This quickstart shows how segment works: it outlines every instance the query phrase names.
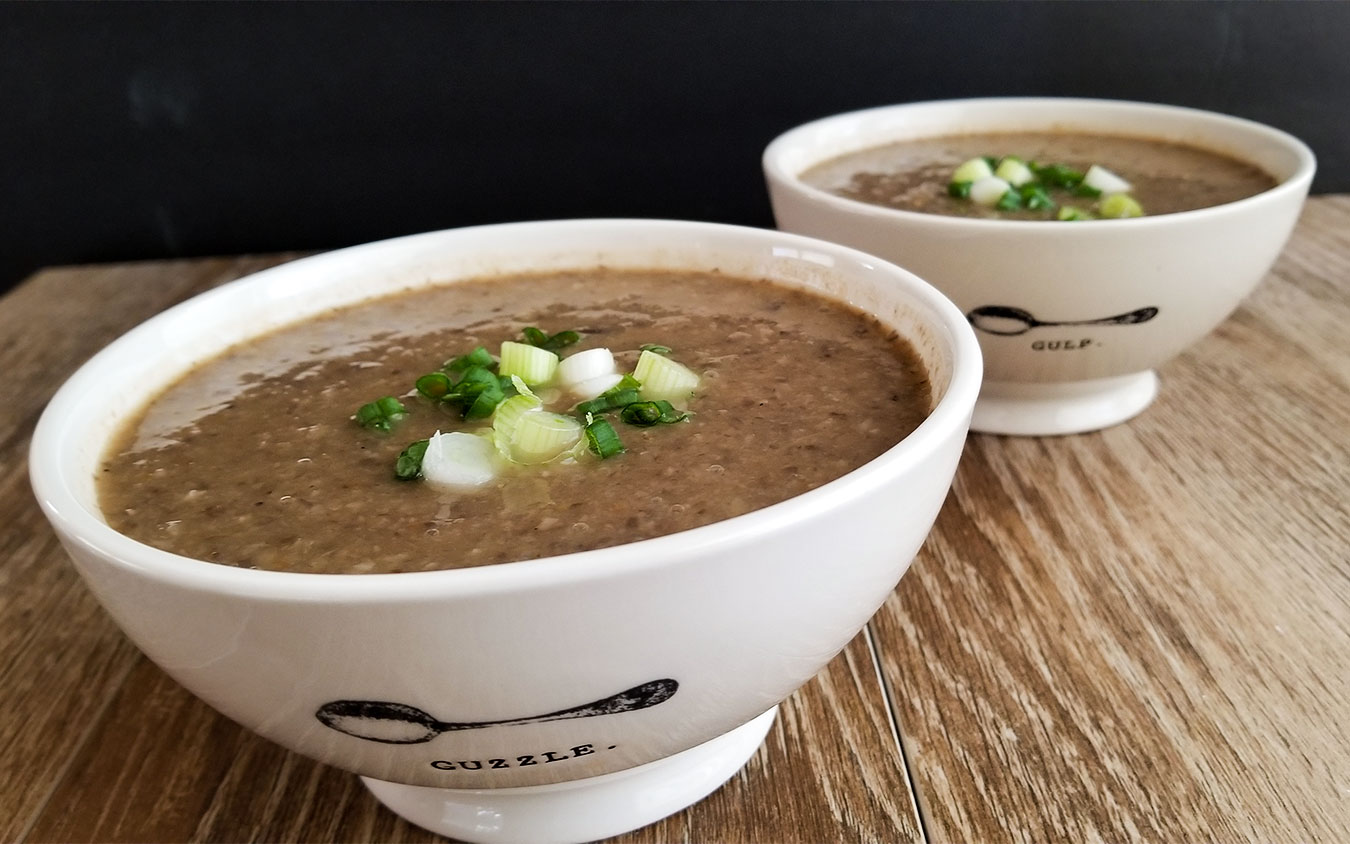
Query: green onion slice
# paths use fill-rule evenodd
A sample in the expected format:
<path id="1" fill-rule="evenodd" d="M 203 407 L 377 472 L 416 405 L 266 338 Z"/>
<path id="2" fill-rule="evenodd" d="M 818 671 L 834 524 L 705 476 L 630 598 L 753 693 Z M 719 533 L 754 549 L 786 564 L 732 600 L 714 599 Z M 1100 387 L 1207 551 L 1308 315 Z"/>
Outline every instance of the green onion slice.
<path id="1" fill-rule="evenodd" d="M 361 426 L 372 430 L 385 431 L 391 430 L 393 424 L 407 416 L 407 410 L 398 399 L 392 396 L 386 396 L 364 405 L 356 411 L 355 419 Z"/>
<path id="2" fill-rule="evenodd" d="M 498 472 L 499 458 L 490 436 L 479 432 L 456 431 L 445 433 L 437 432 L 430 439 L 421 461 L 421 475 L 427 482 L 454 487 L 473 487 L 480 486 L 492 480 Z"/>
<path id="3" fill-rule="evenodd" d="M 641 351 L 650 351 L 656 354 L 665 355 L 671 354 L 673 350 L 669 347 L 664 345 L 650 343 L 648 344 L 643 344 L 639 347 Z"/>
<path id="4" fill-rule="evenodd" d="M 616 390 L 611 390 L 594 399 L 579 403 L 574 410 L 581 416 L 588 414 L 596 415 L 624 407 L 641 399 L 638 390 L 630 388 Z"/>
<path id="5" fill-rule="evenodd" d="M 1014 156 L 1006 156 L 999 163 L 993 174 L 1015 187 L 1019 187 L 1034 180 L 1035 175 L 1025 162 Z"/>
<path id="6" fill-rule="evenodd" d="M 699 376 L 678 362 L 650 351 L 642 351 L 634 371 L 634 378 L 641 383 L 640 394 L 644 400 L 682 401 L 688 398 L 700 381 Z"/>
<path id="7" fill-rule="evenodd" d="M 558 355 L 541 347 L 512 341 L 506 341 L 501 344 L 500 360 L 498 371 L 502 376 L 519 376 L 526 385 L 544 384 L 551 380 L 559 364 Z"/>
<path id="8" fill-rule="evenodd" d="M 510 458 L 512 441 L 521 418 L 526 414 L 538 411 L 543 403 L 535 396 L 517 395 L 506 399 L 499 403 L 493 416 L 492 426 L 494 443 L 503 456 Z"/>
<path id="9" fill-rule="evenodd" d="M 450 391 L 453 385 L 449 377 L 443 372 L 434 372 L 419 377 L 415 383 L 416 390 L 424 396 L 435 401 L 443 400 Z"/>
<path id="10" fill-rule="evenodd" d="M 1006 211 L 1019 210 L 1023 205 L 1022 196 L 1017 190 L 1009 189 L 1003 193 L 994 206 L 1000 210 Z"/>
<path id="11" fill-rule="evenodd" d="M 645 427 L 660 424 L 670 424 L 686 420 L 690 414 L 678 411 L 668 401 L 661 400 L 657 401 L 641 401 L 628 404 L 620 411 L 620 417 L 624 422 L 632 425 Z"/>
<path id="12" fill-rule="evenodd" d="M 514 427 L 507 455 L 512 461 L 523 464 L 538 464 L 548 462 L 571 450 L 582 438 L 583 428 L 578 421 L 570 417 L 546 411 L 536 411 L 523 413 Z"/>
<path id="13" fill-rule="evenodd" d="M 947 191 L 948 195 L 956 198 L 969 199 L 971 187 L 973 183 L 970 181 L 953 181 L 948 184 Z"/>
<path id="14" fill-rule="evenodd" d="M 521 331 L 526 344 L 552 352 L 556 352 L 561 349 L 579 342 L 581 336 L 578 332 L 569 330 L 560 332 L 551 336 L 534 326 L 528 326 Z"/>
<path id="15" fill-rule="evenodd" d="M 1036 166 L 1032 168 L 1037 178 L 1046 185 L 1052 187 L 1072 188 L 1081 183 L 1084 177 L 1083 173 L 1067 166 L 1058 164 L 1052 164 L 1041 166 Z"/>
<path id="16" fill-rule="evenodd" d="M 504 401 L 506 397 L 505 392 L 499 384 L 495 382 L 482 390 L 474 397 L 472 402 L 465 407 L 463 414 L 464 419 L 485 419 L 492 415 L 500 403 Z"/>
<path id="17" fill-rule="evenodd" d="M 625 450 L 621 440 L 608 421 L 604 419 L 594 419 L 585 428 L 585 434 L 590 450 L 603 460 L 621 453 Z"/>
<path id="18" fill-rule="evenodd" d="M 1025 207 L 1031 210 L 1054 209 L 1056 205 L 1044 188 L 1038 183 L 1032 182 L 1023 185 L 1017 190 Z"/>
<path id="19" fill-rule="evenodd" d="M 443 397 L 442 401 L 457 404 L 461 409 L 463 417 L 467 419 L 483 419 L 491 415 L 496 405 L 506 397 L 507 391 L 502 387 L 501 380 L 487 368 L 479 366 L 472 366 L 465 370 L 459 381 L 455 383 Z"/>
<path id="20" fill-rule="evenodd" d="M 1074 206 L 1062 206 L 1057 213 L 1057 219 L 1061 221 L 1081 221 L 1094 219 L 1093 215 L 1089 212 Z"/>
<path id="21" fill-rule="evenodd" d="M 1083 184 L 1107 195 L 1122 193 L 1127 193 L 1133 188 L 1129 182 L 1113 172 L 1094 163 L 1089 167 L 1082 180 Z"/>
<path id="22" fill-rule="evenodd" d="M 495 365 L 495 359 L 484 347 L 480 346 L 467 354 L 450 360 L 443 363 L 441 368 L 445 371 L 453 373 L 463 372 L 471 367 L 479 367 L 490 368 Z"/>
<path id="23" fill-rule="evenodd" d="M 1101 217 L 1106 218 L 1128 218 L 1144 216 L 1144 211 L 1138 202 L 1128 194 L 1119 193 L 1108 196 L 1102 200 L 1098 209 Z"/>
<path id="24" fill-rule="evenodd" d="M 395 477 L 400 480 L 414 480 L 421 477 L 421 466 L 430 440 L 423 439 L 412 443 L 401 452 L 397 459 L 395 466 Z"/>
<path id="25" fill-rule="evenodd" d="M 950 182 L 974 182 L 993 175 L 993 169 L 995 165 L 992 159 L 986 158 L 973 158 L 961 164 L 953 171 Z"/>
<path id="26" fill-rule="evenodd" d="M 628 390 L 639 390 L 642 386 L 642 382 L 638 378 L 631 374 L 624 374 L 620 381 L 608 390 L 601 394 L 603 396 L 613 396 L 618 395 Z"/>
<path id="27" fill-rule="evenodd" d="M 978 204 L 992 207 L 997 205 L 1011 189 L 1009 184 L 996 176 L 989 176 L 974 182 L 971 186 L 970 199 Z"/>

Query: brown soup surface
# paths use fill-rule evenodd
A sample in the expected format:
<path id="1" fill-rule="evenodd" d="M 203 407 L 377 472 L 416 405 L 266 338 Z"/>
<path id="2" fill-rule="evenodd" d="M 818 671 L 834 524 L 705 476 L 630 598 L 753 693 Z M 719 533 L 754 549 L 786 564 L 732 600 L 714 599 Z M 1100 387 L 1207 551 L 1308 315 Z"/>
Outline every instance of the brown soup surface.
<path id="1" fill-rule="evenodd" d="M 870 316 L 814 294 L 764 281 L 710 273 L 600 270 L 476 280 L 392 296 L 326 314 L 248 342 L 192 370 L 132 418 L 105 455 L 98 487 L 102 510 L 113 528 L 149 545 L 198 559 L 260 569 L 334 573 L 398 572 L 476 566 L 576 552 L 670 534 L 747 513 L 818 487 L 877 457 L 917 427 L 931 409 L 927 376 L 913 348 Z M 503 340 L 518 340 L 524 326 L 581 331 L 584 339 L 561 355 L 596 347 L 611 348 L 621 371 L 631 371 L 643 344 L 664 344 L 676 360 L 702 375 L 685 422 L 642 429 L 612 420 L 627 450 L 616 457 L 511 467 L 488 484 L 468 491 L 393 478 L 393 466 L 402 448 L 435 432 L 472 428 L 457 413 L 410 390 L 417 377 L 480 345 L 495 353 Z M 411 414 L 386 433 L 365 430 L 352 419 L 356 408 L 385 394 L 399 396 Z"/>
<path id="2" fill-rule="evenodd" d="M 1054 132 L 1016 132 L 937 137 L 895 143 L 841 156 L 817 165 L 801 174 L 801 181 L 840 196 L 894 209 L 954 216 L 999 219 L 1054 220 L 1054 214 L 1024 209 L 1003 211 L 947 194 L 954 169 L 969 159 L 981 156 L 1000 158 L 1010 155 L 1044 164 L 1062 164 L 1083 172 L 1096 163 L 1132 183 L 1130 193 L 1150 216 L 1206 208 L 1250 197 L 1276 186 L 1276 180 L 1254 165 L 1202 148 L 1145 138 Z M 1092 199 L 1054 195 L 1055 202 L 1091 210 Z"/>

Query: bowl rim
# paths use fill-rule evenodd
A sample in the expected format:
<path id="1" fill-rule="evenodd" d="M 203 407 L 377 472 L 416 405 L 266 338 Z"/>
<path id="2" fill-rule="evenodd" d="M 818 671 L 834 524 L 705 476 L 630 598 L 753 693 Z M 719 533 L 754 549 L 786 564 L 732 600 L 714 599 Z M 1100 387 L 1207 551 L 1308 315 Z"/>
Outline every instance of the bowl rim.
<path id="1" fill-rule="evenodd" d="M 1138 230 L 1226 214 L 1245 207 L 1278 201 L 1292 194 L 1306 194 L 1316 170 L 1316 158 L 1310 147 L 1292 134 L 1260 122 L 1223 113 L 1185 106 L 1118 99 L 1070 97 L 973 97 L 888 104 L 829 115 L 796 126 L 775 137 L 763 150 L 760 163 L 768 181 L 835 210 L 939 228 L 983 230 L 1051 230 L 1058 236 L 1085 236 L 1073 232 L 1098 232 L 1126 227 Z M 1271 188 L 1242 199 L 1198 209 L 1133 218 L 1093 220 L 1091 226 L 1045 226 L 1046 220 L 1030 220 L 963 217 L 891 208 L 837 195 L 801 181 L 801 171 L 791 172 L 782 162 L 786 152 L 821 130 L 885 114 L 958 106 L 969 109 L 1010 108 L 1036 109 L 1050 107 L 1131 113 L 1155 112 L 1195 121 L 1196 126 L 1225 126 L 1278 144 L 1298 158 L 1295 171 Z M 859 147 L 865 149 L 885 143 L 879 142 Z M 940 136 L 940 132 L 924 136 Z"/>
<path id="2" fill-rule="evenodd" d="M 863 252 L 821 240 L 780 231 L 725 224 L 656 219 L 577 219 L 506 223 L 441 230 L 371 242 L 301 258 L 236 279 L 183 301 L 130 328 L 86 361 L 58 388 L 39 418 L 29 449 L 29 480 L 41 508 L 59 536 L 132 574 L 191 589 L 291 602 L 375 602 L 396 599 L 413 601 L 488 594 L 620 576 L 660 566 L 674 565 L 693 552 L 713 546 L 745 544 L 816 509 L 846 505 L 928 457 L 958 431 L 964 436 L 982 377 L 982 358 L 975 335 L 961 311 L 935 288 L 907 270 Z M 719 233 L 746 239 L 745 250 L 774 243 L 824 253 L 858 271 L 881 271 L 897 283 L 927 322 L 952 348 L 948 390 L 915 430 L 870 462 L 815 489 L 761 509 L 685 531 L 619 545 L 549 557 L 473 567 L 397 573 L 318 573 L 249 569 L 173 554 L 120 534 L 82 504 L 70 486 L 73 479 L 57 458 L 65 425 L 84 383 L 94 380 L 118 351 L 180 318 L 191 309 L 247 284 L 264 285 L 276 272 L 302 272 L 308 267 L 370 251 L 395 249 L 456 232 L 463 237 L 514 230 L 522 238 L 539 229 L 567 227 L 610 232 L 618 244 L 626 232 L 655 231 L 676 239 L 682 234 Z M 371 299 L 398 292 L 396 287 L 373 292 Z"/>

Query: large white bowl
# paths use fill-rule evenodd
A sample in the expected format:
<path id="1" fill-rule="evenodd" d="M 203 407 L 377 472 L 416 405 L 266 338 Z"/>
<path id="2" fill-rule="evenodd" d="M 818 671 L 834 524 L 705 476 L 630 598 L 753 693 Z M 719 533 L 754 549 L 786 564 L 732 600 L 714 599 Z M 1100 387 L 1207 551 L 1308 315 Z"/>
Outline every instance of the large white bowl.
<path id="1" fill-rule="evenodd" d="M 1225 319 L 1268 271 L 1294 226 L 1316 169 L 1314 155 L 1302 142 L 1284 132 L 1240 118 L 1180 107 L 1105 100 L 1041 98 L 992 98 L 903 104 L 837 115 L 794 128 L 771 142 L 762 157 L 777 226 L 864 250 L 912 270 L 947 294 L 976 324 L 985 358 L 986 380 L 971 428 L 1008 434 L 1059 434 L 1096 429 L 1125 420 L 1147 407 L 1157 392 L 1154 368 L 1174 357 Z M 1252 163 L 1274 176 L 1277 186 L 1253 197 L 1206 209 L 1132 219 L 1076 223 L 960 218 L 891 209 L 843 198 L 802 182 L 800 174 L 827 159 L 889 143 L 925 137 L 1013 131 L 1042 131 L 1049 129 L 1153 138 L 1206 148 Z M 1011 314 L 1033 318 L 1023 333 Z M 980 317 L 1001 312 L 1000 320 Z"/>
<path id="2" fill-rule="evenodd" d="M 980 382 L 979 348 L 960 310 L 911 273 L 851 249 L 790 234 L 707 224 L 655 221 L 568 221 L 494 226 L 419 235 L 330 253 L 274 268 L 197 297 L 144 323 L 89 360 L 56 394 L 36 428 L 29 466 L 36 495 L 85 581 L 129 637 L 170 675 L 227 716 L 292 750 L 363 775 L 380 800 L 424 827 L 472 841 L 589 840 L 640 826 L 702 798 L 743 764 L 769 727 L 775 705 L 818 671 L 858 631 L 900 579 L 930 528 L 951 482 Z M 175 556 L 119 535 L 103 522 L 93 480 L 110 437 L 142 402 L 194 363 L 271 328 L 385 292 L 495 273 L 599 266 L 714 269 L 810 288 L 868 311 L 913 341 L 932 379 L 935 407 L 918 429 L 874 461 L 807 494 L 744 516 L 658 539 L 566 556 L 478 568 L 389 575 L 320 575 L 239 569 Z M 455 725 L 541 717 L 536 722 L 458 729 Z M 605 700 L 569 719 L 557 713 Z"/>

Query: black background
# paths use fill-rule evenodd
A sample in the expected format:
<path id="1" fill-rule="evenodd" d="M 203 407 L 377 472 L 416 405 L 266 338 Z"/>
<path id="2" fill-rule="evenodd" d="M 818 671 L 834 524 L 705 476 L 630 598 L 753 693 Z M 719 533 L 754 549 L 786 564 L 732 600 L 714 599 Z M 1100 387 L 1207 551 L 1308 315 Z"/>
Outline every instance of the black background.
<path id="1" fill-rule="evenodd" d="M 0 4 L 0 290 L 42 264 L 331 247 L 438 228 L 499 221 L 592 216 L 648 216 L 773 225 L 758 161 L 765 143 L 797 123 L 836 112 L 902 101 L 984 95 L 1075 95 L 1156 101 L 1219 110 L 1269 123 L 1303 137 L 1320 157 L 1314 192 L 1350 191 L 1350 3 L 1338 2 L 897 2 L 182 4 Z"/>

